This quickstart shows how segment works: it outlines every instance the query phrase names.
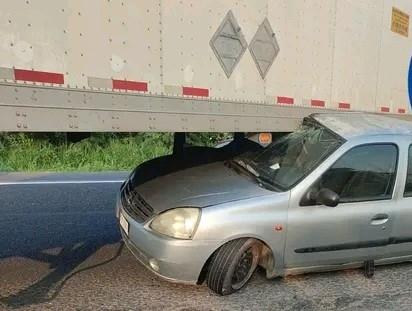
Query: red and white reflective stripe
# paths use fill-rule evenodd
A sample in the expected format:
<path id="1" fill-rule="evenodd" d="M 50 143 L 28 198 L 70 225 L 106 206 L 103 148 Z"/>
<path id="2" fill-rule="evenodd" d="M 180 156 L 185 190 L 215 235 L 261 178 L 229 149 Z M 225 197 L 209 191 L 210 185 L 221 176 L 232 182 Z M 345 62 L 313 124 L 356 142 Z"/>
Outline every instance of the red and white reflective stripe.
<path id="1" fill-rule="evenodd" d="M 166 95 L 186 96 L 199 97 L 208 97 L 210 96 L 209 89 L 205 88 L 195 87 L 182 86 L 174 85 L 165 85 L 164 87 L 164 91 Z"/>
<path id="2" fill-rule="evenodd" d="M 115 90 L 127 90 L 136 91 L 147 92 L 148 90 L 148 83 L 146 82 L 137 81 L 119 80 L 114 80 L 113 78 L 112 83 L 112 88 Z"/>
<path id="3" fill-rule="evenodd" d="M 294 98 L 282 96 L 278 96 L 277 99 L 277 104 L 294 105 Z"/>
<path id="4" fill-rule="evenodd" d="M 326 101 L 318 99 L 311 99 L 303 98 L 301 102 L 301 105 L 297 105 L 300 106 L 306 107 L 308 106 L 320 108 L 325 108 L 326 106 Z M 283 96 L 276 96 L 275 99 L 275 103 L 281 105 L 295 105 L 297 101 L 293 97 Z"/>
<path id="5" fill-rule="evenodd" d="M 314 107 L 325 107 L 325 101 L 317 99 L 312 99 L 311 102 L 311 106 Z"/>
<path id="6" fill-rule="evenodd" d="M 33 82 L 49 83 L 54 84 L 64 84 L 64 75 L 60 73 L 49 72 L 30 70 L 14 69 L 14 72 L 15 80 Z"/>
<path id="7" fill-rule="evenodd" d="M 29 82 L 48 83 L 53 84 L 57 84 L 61 85 L 64 84 L 64 75 L 60 73 L 41 71 L 33 70 L 29 70 L 10 68 L 0 68 L 0 77 L 7 80 L 11 80 Z"/>
<path id="8" fill-rule="evenodd" d="M 94 77 L 88 77 L 88 83 L 89 87 L 93 88 L 104 89 L 123 90 L 127 91 L 131 91 L 148 92 L 148 83 L 146 82 L 139 81 L 123 80 L 109 79 Z"/>
<path id="9" fill-rule="evenodd" d="M 343 102 L 339 102 L 338 107 L 340 109 L 350 109 L 351 107 L 350 103 Z"/>
<path id="10" fill-rule="evenodd" d="M 382 112 L 389 113 L 390 112 L 390 108 L 388 107 L 381 107 L 380 110 Z"/>
<path id="11" fill-rule="evenodd" d="M 196 87 L 187 87 L 183 86 L 182 89 L 182 94 L 188 96 L 209 97 L 209 89 Z"/>

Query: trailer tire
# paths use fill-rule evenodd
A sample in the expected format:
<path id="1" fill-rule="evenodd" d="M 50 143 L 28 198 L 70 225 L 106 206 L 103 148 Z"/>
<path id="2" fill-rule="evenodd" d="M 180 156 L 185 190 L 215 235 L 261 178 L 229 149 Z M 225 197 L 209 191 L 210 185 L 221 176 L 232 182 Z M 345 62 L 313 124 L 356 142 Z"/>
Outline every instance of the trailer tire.
<path id="1" fill-rule="evenodd" d="M 259 262 L 261 243 L 255 239 L 249 238 L 243 238 L 228 242 L 217 250 L 211 261 L 207 277 L 207 284 L 210 289 L 220 295 L 228 295 L 240 289 L 249 281 Z"/>

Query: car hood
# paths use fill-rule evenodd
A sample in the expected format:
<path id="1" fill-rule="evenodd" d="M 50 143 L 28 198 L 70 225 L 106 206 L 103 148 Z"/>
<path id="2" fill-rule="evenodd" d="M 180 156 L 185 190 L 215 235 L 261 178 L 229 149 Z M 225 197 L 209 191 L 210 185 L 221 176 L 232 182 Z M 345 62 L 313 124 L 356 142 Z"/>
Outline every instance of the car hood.
<path id="1" fill-rule="evenodd" d="M 255 197 L 273 194 L 273 192 L 260 187 L 256 183 L 245 176 L 240 175 L 233 170 L 225 166 L 223 162 L 219 162 L 210 164 L 194 167 L 156 178 L 141 185 L 137 186 L 136 190 L 149 205 L 158 213 L 173 208 L 186 206 L 205 207 L 213 205 Z"/>

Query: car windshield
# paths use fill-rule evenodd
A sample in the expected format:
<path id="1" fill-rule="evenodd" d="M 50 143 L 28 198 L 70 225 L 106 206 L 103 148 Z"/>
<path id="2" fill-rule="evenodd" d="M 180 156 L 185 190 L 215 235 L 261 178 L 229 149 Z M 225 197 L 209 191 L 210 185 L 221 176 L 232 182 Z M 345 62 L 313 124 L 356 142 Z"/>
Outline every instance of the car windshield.
<path id="1" fill-rule="evenodd" d="M 255 153 L 245 154 L 234 159 L 234 161 L 248 170 L 254 175 L 265 182 L 282 191 L 288 190 L 294 186 L 340 146 L 344 140 L 326 128 L 314 122 L 305 122 L 298 130 L 283 137 L 270 145 L 262 151 Z"/>

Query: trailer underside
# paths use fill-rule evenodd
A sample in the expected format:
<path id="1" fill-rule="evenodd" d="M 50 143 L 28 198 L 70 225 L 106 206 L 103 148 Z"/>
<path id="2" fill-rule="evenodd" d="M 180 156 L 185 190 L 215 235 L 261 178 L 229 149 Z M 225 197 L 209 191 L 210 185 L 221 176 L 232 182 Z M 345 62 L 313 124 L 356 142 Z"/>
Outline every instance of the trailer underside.
<path id="1" fill-rule="evenodd" d="M 255 102 L 229 101 L 224 99 L 189 97 L 176 97 L 128 92 L 108 91 L 14 83 L 0 83 L 0 131 L 15 132 L 34 132 L 38 131 L 49 132 L 264 132 L 289 132 L 294 130 L 304 117 L 312 113 L 333 111 L 325 108 L 291 107 L 269 103 Z M 410 115 L 392 115 L 397 118 L 408 119 Z"/>

